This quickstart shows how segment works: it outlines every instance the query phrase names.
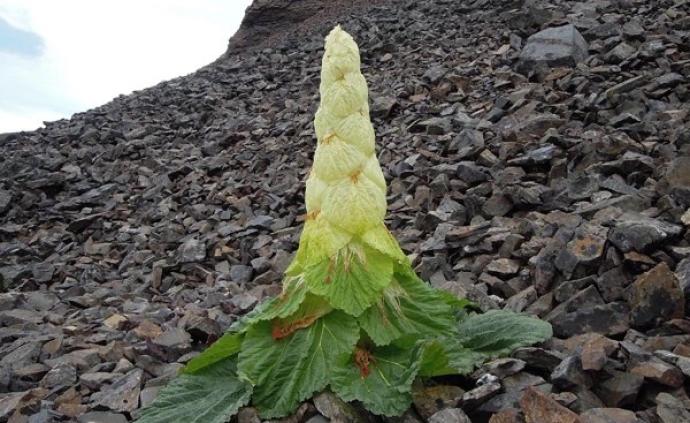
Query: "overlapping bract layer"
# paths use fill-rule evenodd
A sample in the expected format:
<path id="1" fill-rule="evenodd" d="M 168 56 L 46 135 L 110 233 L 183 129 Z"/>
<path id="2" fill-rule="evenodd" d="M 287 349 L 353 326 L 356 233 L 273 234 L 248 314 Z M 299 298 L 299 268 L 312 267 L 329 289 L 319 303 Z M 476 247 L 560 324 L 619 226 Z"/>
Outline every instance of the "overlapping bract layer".
<path id="1" fill-rule="evenodd" d="M 316 135 L 318 141 L 312 169 L 307 180 L 305 197 L 307 216 L 294 268 L 304 269 L 308 265 L 327 257 L 331 257 L 351 242 L 367 242 L 371 237 L 366 234 L 371 231 L 382 232 L 386 207 L 386 183 L 375 153 L 375 133 L 369 117 L 367 84 L 360 70 L 359 50 L 352 37 L 337 26 L 326 38 L 326 49 L 323 57 L 320 88 L 321 102 L 316 114 L 314 123 Z M 397 245 L 391 245 L 390 253 L 400 260 L 403 256 Z"/>
<path id="2" fill-rule="evenodd" d="M 315 118 L 315 129 L 318 142 L 313 166 L 306 184 L 306 218 L 298 251 L 286 273 L 282 294 L 263 303 L 236 324 L 219 341 L 187 364 L 184 376 L 163 391 L 155 404 L 144 412 L 140 423 L 172 423 L 176 408 L 184 408 L 183 416 L 209 415 L 202 407 L 214 407 L 219 422 L 250 400 L 264 418 L 282 417 L 293 412 L 301 401 L 328 387 L 345 400 L 359 400 L 375 414 L 394 415 L 402 414 L 411 402 L 412 383 L 417 377 L 469 372 L 482 360 L 552 336 L 550 325 L 535 319 L 501 311 L 468 317 L 463 308 L 469 303 L 430 287 L 416 276 L 409 261 L 383 222 L 386 210 L 386 184 L 375 153 L 374 132 L 369 116 L 366 82 L 361 73 L 358 47 L 351 36 L 337 27 L 327 36 L 321 76 L 321 103 Z M 215 388 L 221 374 L 227 374 L 229 392 L 198 388 L 206 381 Z M 187 388 L 202 392 L 205 400 L 190 404 Z"/>

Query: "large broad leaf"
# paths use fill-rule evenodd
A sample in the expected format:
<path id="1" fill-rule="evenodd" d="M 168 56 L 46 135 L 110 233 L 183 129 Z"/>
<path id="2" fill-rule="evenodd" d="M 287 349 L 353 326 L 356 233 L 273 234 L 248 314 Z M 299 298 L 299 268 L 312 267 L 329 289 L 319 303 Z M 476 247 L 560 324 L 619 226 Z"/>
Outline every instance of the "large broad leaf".
<path id="1" fill-rule="evenodd" d="M 286 317 L 277 318 L 272 321 L 273 324 L 272 335 L 274 339 L 278 340 L 289 336 L 296 331 L 310 326 L 318 319 L 332 311 L 333 309 L 324 298 L 308 293 L 305 298 L 299 309 L 292 314 Z"/>
<path id="2" fill-rule="evenodd" d="M 340 311 L 333 311 L 314 322 L 311 326 L 296 331 L 288 337 L 277 340 L 273 338 L 273 322 L 264 321 L 257 323 L 248 329 L 239 357 L 239 374 L 254 386 L 253 404 L 259 409 L 261 415 L 266 418 L 280 417 L 291 413 L 301 401 L 327 386 L 333 365 L 338 356 L 352 352 L 359 337 L 359 328 L 354 318 Z"/>
<path id="3" fill-rule="evenodd" d="M 507 354 L 516 348 L 537 343 L 549 339 L 552 335 L 552 329 L 550 324 L 539 319 L 532 317 L 502 310 L 491 310 L 483 314 L 477 314 L 469 316 L 460 323 L 458 329 L 459 336 L 458 341 L 465 348 L 483 354 L 486 358 L 490 358 Z"/>
<path id="4" fill-rule="evenodd" d="M 207 349 L 197 356 L 188 362 L 184 369 L 184 373 L 196 373 L 205 368 L 211 365 L 234 355 L 239 352 L 242 343 L 243 335 L 239 333 L 229 333 L 224 335 Z"/>
<path id="5" fill-rule="evenodd" d="M 384 288 L 390 284 L 393 272 L 393 259 L 371 248 L 356 244 L 351 244 L 346 248 L 340 250 L 336 256 L 332 257 L 306 269 L 304 274 L 310 291 L 318 295 L 325 297 L 331 306 L 343 310 L 352 316 L 358 316 L 379 298 Z"/>
<path id="6" fill-rule="evenodd" d="M 244 381 L 239 380 L 236 374 L 236 360 L 233 358 L 220 361 L 194 374 L 183 374 L 173 381 L 161 391 L 152 405 L 144 409 L 137 423 L 169 423 L 174 422 L 197 423 L 224 423 L 244 405 L 249 401 L 252 391 L 251 385 Z"/>
<path id="7" fill-rule="evenodd" d="M 409 406 L 411 402 L 411 387 L 420 367 L 423 347 L 403 348 L 393 345 L 383 347 L 377 347 L 369 351 L 359 348 L 351 355 L 340 359 L 337 365 L 332 371 L 331 389 L 344 400 L 348 401 L 357 400 L 361 401 L 369 411 L 379 415 L 394 416 L 402 414 Z"/>
<path id="8" fill-rule="evenodd" d="M 474 309 L 479 310 L 479 307 L 474 303 L 466 298 L 459 298 L 455 295 L 447 291 L 443 290 L 437 290 L 448 305 L 450 305 L 455 311 L 466 312 L 466 309 Z"/>
<path id="9" fill-rule="evenodd" d="M 244 332 L 253 324 L 260 321 L 286 317 L 296 312 L 305 299 L 308 291 L 305 281 L 301 276 L 296 277 L 287 277 L 283 283 L 283 289 L 281 294 L 262 303 L 257 306 L 250 312 L 230 327 L 229 332 L 240 333 Z"/>
<path id="10" fill-rule="evenodd" d="M 359 317 L 358 321 L 369 337 L 378 345 L 386 345 L 394 340 L 406 335 L 418 335 L 418 338 L 430 338 L 447 335 L 455 331 L 456 320 L 453 313 L 453 309 L 442 292 L 432 288 L 419 279 L 411 270 L 407 272 L 395 273 L 394 282 L 383 291 L 382 297 Z"/>
<path id="11" fill-rule="evenodd" d="M 485 358 L 484 355 L 462 347 L 456 337 L 447 337 L 429 341 L 424 344 L 423 357 L 418 375 L 429 377 L 458 374 L 466 374 L 472 372 L 476 366 L 482 363 Z"/>

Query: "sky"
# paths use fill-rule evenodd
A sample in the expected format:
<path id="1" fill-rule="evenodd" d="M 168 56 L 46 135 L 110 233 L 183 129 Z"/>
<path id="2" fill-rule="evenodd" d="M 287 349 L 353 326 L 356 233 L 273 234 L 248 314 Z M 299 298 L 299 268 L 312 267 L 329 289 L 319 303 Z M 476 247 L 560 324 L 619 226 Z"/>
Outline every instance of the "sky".
<path id="1" fill-rule="evenodd" d="M 229 37 L 238 29 L 250 0 L 0 0 L 0 133 L 37 129 L 46 121 L 68 118 L 74 113 L 104 104 L 121 94 L 127 94 L 191 72 L 213 61 L 225 51 Z"/>

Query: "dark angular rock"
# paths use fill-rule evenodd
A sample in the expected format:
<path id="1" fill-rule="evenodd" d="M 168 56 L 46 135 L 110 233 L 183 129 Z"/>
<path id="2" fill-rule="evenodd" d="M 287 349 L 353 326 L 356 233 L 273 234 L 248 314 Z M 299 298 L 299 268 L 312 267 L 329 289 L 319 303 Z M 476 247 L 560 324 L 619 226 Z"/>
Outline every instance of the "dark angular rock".
<path id="1" fill-rule="evenodd" d="M 10 191 L 4 190 L 0 190 L 0 214 L 4 213 L 8 209 L 12 199 L 12 194 Z"/>
<path id="2" fill-rule="evenodd" d="M 457 406 L 465 392 L 461 387 L 449 385 L 436 385 L 438 386 L 421 387 L 413 390 L 412 395 L 414 407 L 421 417 L 428 419 L 436 413 L 445 408 Z"/>
<path id="3" fill-rule="evenodd" d="M 339 398 L 335 394 L 326 391 L 315 396 L 313 400 L 316 408 L 322 415 L 333 421 L 341 421 L 355 423 L 365 423 L 367 420 L 355 407 Z"/>
<path id="4" fill-rule="evenodd" d="M 78 423 L 127 423 L 127 419 L 123 414 L 107 412 L 92 411 L 94 412 L 85 413 L 77 418 Z"/>
<path id="5" fill-rule="evenodd" d="M 143 375 L 143 370 L 139 369 L 134 369 L 114 382 L 113 384 L 92 395 L 91 399 L 95 403 L 117 412 L 131 412 L 138 407 L 138 401 Z"/>
<path id="6" fill-rule="evenodd" d="M 393 97 L 381 96 L 377 96 L 373 98 L 371 109 L 371 116 L 375 118 L 383 118 L 387 117 L 391 114 L 393 110 L 398 104 L 397 100 Z"/>
<path id="7" fill-rule="evenodd" d="M 449 146 L 449 150 L 456 151 L 459 158 L 470 158 L 480 153 L 485 147 L 484 135 L 478 130 L 466 128 L 461 131 L 452 141 Z"/>
<path id="8" fill-rule="evenodd" d="M 580 423 L 642 423 L 638 419 L 634 412 L 618 408 L 591 408 L 580 415 Z"/>
<path id="9" fill-rule="evenodd" d="M 551 422 L 578 423 L 579 420 L 578 415 L 563 406 L 547 395 L 531 387 L 526 389 L 524 394 L 520 400 L 520 405 L 525 416 L 528 422 Z"/>
<path id="10" fill-rule="evenodd" d="M 672 160 L 668 167 L 665 175 L 665 179 L 669 186 L 671 194 L 687 207 L 690 207 L 690 156 L 681 156 Z"/>
<path id="11" fill-rule="evenodd" d="M 608 234 L 608 239 L 622 251 L 627 252 L 632 250 L 643 252 L 654 245 L 671 237 L 678 236 L 682 231 L 682 227 L 657 219 L 648 218 L 640 215 L 630 214 L 625 214 L 616 220 L 618 220 L 615 226 Z"/>
<path id="12" fill-rule="evenodd" d="M 597 385 L 594 389 L 595 392 L 608 407 L 619 407 L 628 406 L 634 404 L 644 381 L 642 376 L 615 371 L 611 378 Z"/>
<path id="13" fill-rule="evenodd" d="M 234 265 L 230 267 L 230 278 L 234 281 L 240 283 L 246 283 L 252 280 L 253 270 L 252 266 L 238 265 Z"/>
<path id="14" fill-rule="evenodd" d="M 673 423 L 677 422 L 690 421 L 690 411 L 688 408 L 687 402 L 668 393 L 664 392 L 658 394 L 655 399 L 657 404 L 656 412 L 662 423 Z"/>
<path id="15" fill-rule="evenodd" d="M 502 385 L 498 382 L 489 382 L 481 385 L 464 393 L 460 404 L 462 408 L 469 411 L 475 408 L 489 400 L 502 391 Z"/>
<path id="16" fill-rule="evenodd" d="M 428 420 L 429 423 L 471 423 L 471 421 L 462 409 L 458 408 L 447 408 L 440 411 L 431 416 Z"/>
<path id="17" fill-rule="evenodd" d="M 552 372 L 550 378 L 554 385 L 561 389 L 565 390 L 575 386 L 579 386 L 588 388 L 592 386 L 593 382 L 591 376 L 583 370 L 580 357 L 576 355 L 572 355 L 565 358 Z"/>
<path id="18" fill-rule="evenodd" d="M 630 301 L 631 309 L 631 326 L 638 328 L 646 328 L 656 326 L 669 319 L 676 318 L 682 318 L 684 314 L 685 298 L 677 279 L 666 263 L 663 262 L 639 277 L 632 286 L 632 296 Z"/>
<path id="19" fill-rule="evenodd" d="M 431 118 L 416 123 L 410 127 L 410 132 L 414 133 L 425 132 L 430 135 L 443 135 L 451 131 L 452 125 L 450 119 L 446 118 Z"/>
<path id="20" fill-rule="evenodd" d="M 636 52 L 636 48 L 625 42 L 621 42 L 621 43 L 614 47 L 606 56 L 607 62 L 612 63 L 619 63 L 628 59 L 632 57 Z"/>
<path id="21" fill-rule="evenodd" d="M 650 361 L 637 364 L 637 365 L 630 369 L 630 373 L 642 376 L 648 379 L 673 388 L 677 388 L 683 385 L 684 378 L 682 373 L 679 368 L 661 361 Z"/>
<path id="22" fill-rule="evenodd" d="M 562 354 L 556 351 L 547 350 L 536 347 L 523 347 L 514 351 L 512 355 L 515 358 L 525 361 L 529 367 L 537 369 L 546 372 L 553 372 L 556 367 L 561 363 L 564 358 Z"/>
<path id="23" fill-rule="evenodd" d="M 191 238 L 184 242 L 180 247 L 178 251 L 179 255 L 179 259 L 181 263 L 192 263 L 199 262 L 205 259 L 206 255 L 206 248 L 203 242 L 193 238 Z"/>
<path id="24" fill-rule="evenodd" d="M 567 337 L 588 332 L 593 332 L 608 336 L 614 336 L 625 332 L 630 327 L 628 314 L 629 309 L 626 304 L 618 302 L 608 304 L 589 306 L 581 308 L 576 311 L 565 314 L 551 321 L 555 335 L 561 337 Z"/>
<path id="25" fill-rule="evenodd" d="M 574 66 L 578 63 L 582 62 L 587 56 L 588 52 L 588 44 L 576 28 L 572 25 L 564 25 L 564 26 L 545 29 L 529 37 L 525 46 L 520 55 L 520 62 L 519 69 L 526 71 L 538 64 L 542 63 L 551 66 Z"/>

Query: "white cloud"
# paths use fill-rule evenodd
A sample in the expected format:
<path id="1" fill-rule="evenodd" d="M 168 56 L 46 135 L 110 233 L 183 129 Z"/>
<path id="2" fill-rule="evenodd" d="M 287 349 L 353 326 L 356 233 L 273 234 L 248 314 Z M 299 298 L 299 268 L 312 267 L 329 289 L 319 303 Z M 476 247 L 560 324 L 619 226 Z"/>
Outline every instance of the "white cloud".
<path id="1" fill-rule="evenodd" d="M 130 0 L 108 1 L 78 0 L 1 0 L 0 15 L 14 26 L 36 33 L 43 39 L 45 46 L 43 56 L 36 58 L 23 58 L 0 53 L 0 90 L 3 94 L 0 103 L 0 132 L 18 130 L 35 129 L 44 120 L 50 120 L 100 105 L 121 94 L 148 87 L 164 80 L 187 74 L 212 61 L 224 52 L 229 38 L 238 28 L 250 0 Z"/>
<path id="2" fill-rule="evenodd" d="M 10 111 L 0 109 L 0 134 L 8 132 L 14 132 L 22 130 L 34 130 L 41 126 L 43 121 L 54 121 L 65 117 L 64 113 L 57 112 L 53 110 L 36 108 L 20 108 Z"/>

